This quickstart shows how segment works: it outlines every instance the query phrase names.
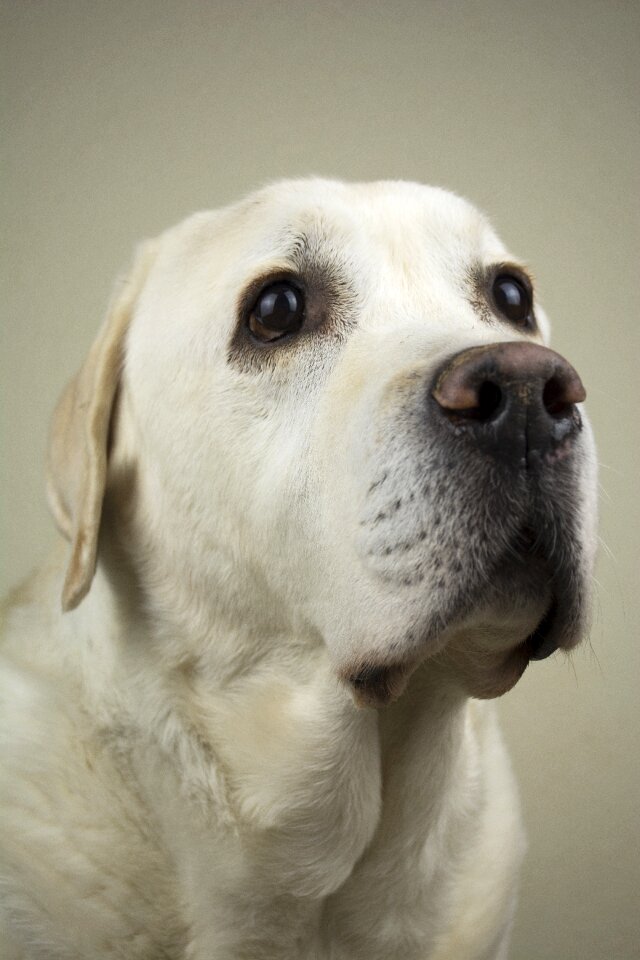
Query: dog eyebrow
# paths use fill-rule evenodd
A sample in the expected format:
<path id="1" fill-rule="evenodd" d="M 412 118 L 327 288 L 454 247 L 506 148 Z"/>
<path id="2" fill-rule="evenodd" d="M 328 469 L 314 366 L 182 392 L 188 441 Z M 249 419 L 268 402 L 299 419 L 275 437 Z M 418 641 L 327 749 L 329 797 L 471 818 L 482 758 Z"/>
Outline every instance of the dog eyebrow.
<path id="1" fill-rule="evenodd" d="M 288 254 L 294 261 L 308 257 L 312 247 L 310 238 L 308 234 L 303 232 L 299 232 L 291 235 L 288 244 Z"/>
<path id="2" fill-rule="evenodd" d="M 291 236 L 286 254 L 286 259 L 290 260 L 295 269 L 301 273 L 323 272 L 323 279 L 331 279 L 332 283 L 339 282 L 344 285 L 348 284 L 348 269 L 345 256 L 340 252 L 329 236 L 319 232 L 312 235 L 304 232 L 299 232 Z"/>

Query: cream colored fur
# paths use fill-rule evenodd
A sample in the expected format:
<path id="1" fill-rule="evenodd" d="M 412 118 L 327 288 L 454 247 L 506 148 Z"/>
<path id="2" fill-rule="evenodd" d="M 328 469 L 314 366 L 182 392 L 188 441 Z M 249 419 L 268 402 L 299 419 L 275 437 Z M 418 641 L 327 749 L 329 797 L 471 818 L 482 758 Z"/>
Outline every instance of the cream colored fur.
<path id="1" fill-rule="evenodd" d="M 524 337 L 498 321 L 486 323 L 461 291 L 461 279 L 475 263 L 510 259 L 482 215 L 452 194 L 411 184 L 348 185 L 318 180 L 278 184 L 225 211 L 197 214 L 141 249 L 82 371 L 65 394 L 54 419 L 48 481 L 50 503 L 60 531 L 71 542 L 7 603 L 1 664 L 0 933 L 3 960 L 392 960 L 505 960 L 524 844 L 517 794 L 492 707 L 468 696 L 480 680 L 498 695 L 518 680 L 507 654 L 533 629 L 541 608 L 479 609 L 450 625 L 419 657 L 404 632 L 430 598 L 366 567 L 357 540 L 364 492 L 398 431 L 393 426 L 414 383 L 464 347 Z M 240 293 L 257 275 L 288 268 L 288 237 L 303 232 L 311 255 L 340 269 L 352 286 L 349 328 L 341 338 L 308 338 L 254 364 L 251 345 L 232 356 Z M 343 677 L 354 662 L 384 656 L 392 641 L 411 665 L 404 691 L 386 707 L 360 706 Z M 579 505 L 586 558 L 593 556 L 593 448 L 587 428 Z M 409 441 L 397 464 L 399 487 L 414 453 Z M 543 338 L 548 324 L 538 307 Z"/>

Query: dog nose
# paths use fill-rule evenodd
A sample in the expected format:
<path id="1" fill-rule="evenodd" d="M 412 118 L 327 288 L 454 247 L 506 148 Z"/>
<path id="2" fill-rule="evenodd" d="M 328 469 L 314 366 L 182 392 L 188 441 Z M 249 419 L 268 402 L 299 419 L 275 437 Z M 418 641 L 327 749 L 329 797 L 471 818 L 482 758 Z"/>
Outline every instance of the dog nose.
<path id="1" fill-rule="evenodd" d="M 527 467 L 559 459 L 569 450 L 571 438 L 581 429 L 581 417 L 575 405 L 585 400 L 586 392 L 576 371 L 561 355 L 545 347 L 527 342 L 515 341 L 470 348 L 451 357 L 436 375 L 432 391 L 438 412 L 452 424 L 456 432 L 470 435 L 485 452 L 496 458 Z"/>

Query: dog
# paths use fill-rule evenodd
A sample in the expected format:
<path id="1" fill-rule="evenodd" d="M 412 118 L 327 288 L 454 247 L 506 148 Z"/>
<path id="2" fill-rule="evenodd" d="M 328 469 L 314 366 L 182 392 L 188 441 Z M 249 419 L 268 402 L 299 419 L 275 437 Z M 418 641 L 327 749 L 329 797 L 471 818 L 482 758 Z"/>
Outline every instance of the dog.
<path id="1" fill-rule="evenodd" d="M 596 521 L 596 459 L 580 378 L 569 362 L 548 347 L 549 325 L 526 267 L 506 251 L 482 213 L 445 190 L 404 182 L 355 184 L 313 179 L 276 183 L 221 211 L 199 213 L 140 247 L 83 367 L 62 396 L 53 418 L 47 472 L 48 501 L 63 539 L 49 564 L 14 592 L 3 610 L 0 846 L 2 955 L 9 960 L 365 960 L 502 960 L 506 958 L 525 843 L 516 788 L 491 701 L 511 689 L 531 662 L 576 645 L 587 631 Z"/>

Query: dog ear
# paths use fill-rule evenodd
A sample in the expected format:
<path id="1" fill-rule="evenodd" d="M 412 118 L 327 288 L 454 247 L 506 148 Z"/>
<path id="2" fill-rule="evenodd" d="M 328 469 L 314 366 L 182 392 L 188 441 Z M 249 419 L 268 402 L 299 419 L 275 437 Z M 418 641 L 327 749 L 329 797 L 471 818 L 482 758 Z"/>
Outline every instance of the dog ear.
<path id="1" fill-rule="evenodd" d="M 66 387 L 56 407 L 51 424 L 47 465 L 47 499 L 58 529 L 71 544 L 71 553 L 62 594 L 62 607 L 65 612 L 76 608 L 89 590 L 96 569 L 98 537 L 107 472 L 109 432 L 112 411 L 124 358 L 124 340 L 136 302 L 155 256 L 156 244 L 152 240 L 139 247 L 132 269 L 123 283 L 119 284 L 104 322 L 84 364 L 76 376 Z"/>

